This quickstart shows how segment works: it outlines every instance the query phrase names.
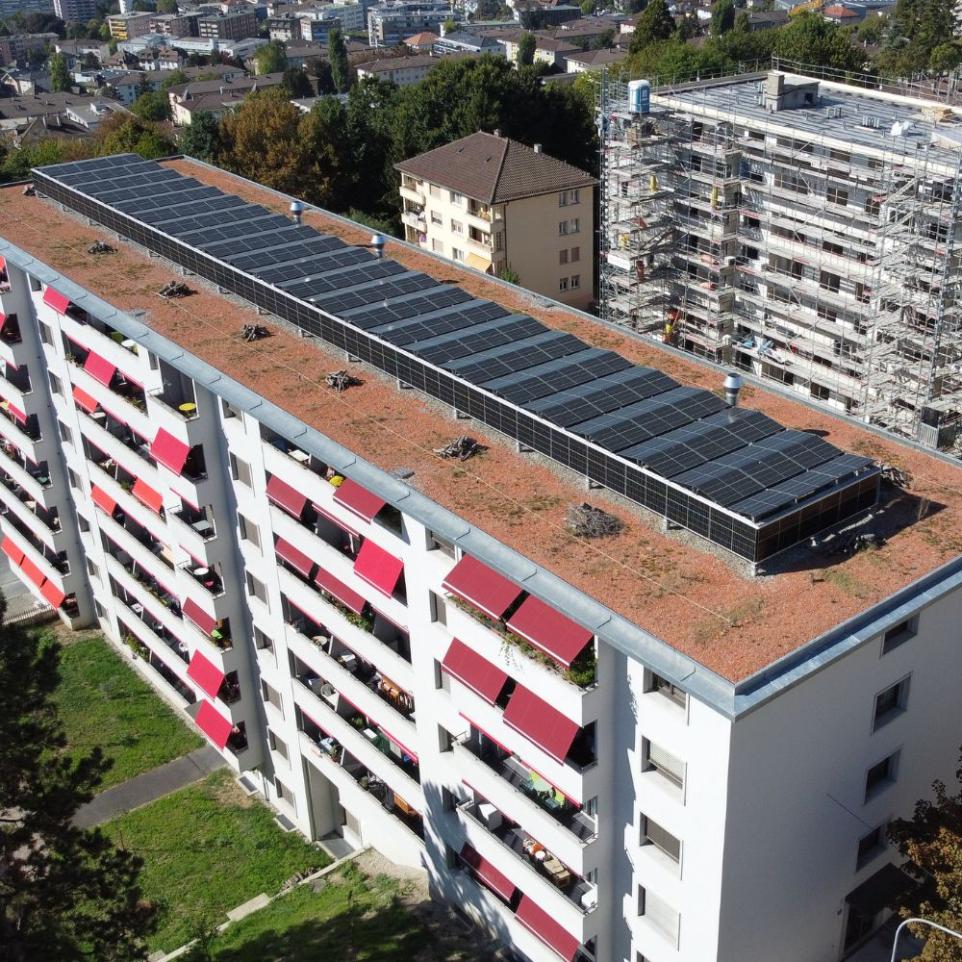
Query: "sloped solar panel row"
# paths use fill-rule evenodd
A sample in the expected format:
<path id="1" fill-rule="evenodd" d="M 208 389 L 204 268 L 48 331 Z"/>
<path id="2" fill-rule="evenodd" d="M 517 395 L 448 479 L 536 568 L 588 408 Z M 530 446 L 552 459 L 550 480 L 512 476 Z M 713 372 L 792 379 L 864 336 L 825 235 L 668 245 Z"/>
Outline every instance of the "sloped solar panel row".
<path id="1" fill-rule="evenodd" d="M 263 208 L 131 155 L 46 167 L 39 175 L 92 196 L 231 267 L 376 337 L 439 371 L 444 371 L 537 417 L 574 438 L 582 438 L 741 516 L 757 521 L 865 476 L 870 460 L 843 453 L 820 437 L 785 429 L 760 412 L 727 408 L 712 392 L 681 385 L 660 371 L 635 365 L 619 354 L 590 346 L 567 332 L 550 329 L 531 317 L 516 314 L 390 260 L 376 260 L 370 251 L 349 245 Z M 498 426 L 503 425 L 495 410 L 464 395 L 458 405 Z M 731 521 L 709 536 L 751 557 L 751 547 L 731 544 Z M 400 357 L 392 370 L 406 380 L 410 375 Z M 57 197 L 67 203 L 76 195 L 58 190 Z"/>

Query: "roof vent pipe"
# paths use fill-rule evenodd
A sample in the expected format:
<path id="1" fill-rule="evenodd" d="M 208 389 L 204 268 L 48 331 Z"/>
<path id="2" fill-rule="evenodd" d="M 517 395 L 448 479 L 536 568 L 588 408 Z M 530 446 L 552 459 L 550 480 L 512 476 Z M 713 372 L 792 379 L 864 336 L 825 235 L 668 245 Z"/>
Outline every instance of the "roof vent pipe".
<path id="1" fill-rule="evenodd" d="M 731 372 L 726 375 L 724 382 L 725 399 L 727 406 L 733 408 L 737 406 L 738 397 L 743 384 L 741 376 L 735 372 Z"/>
<path id="2" fill-rule="evenodd" d="M 301 225 L 302 215 L 305 208 L 303 203 L 297 200 L 293 200 L 290 205 L 290 211 L 292 219 L 295 224 Z"/>
<path id="3" fill-rule="evenodd" d="M 533 149 L 535 153 L 541 153 L 542 151 L 542 144 L 538 143 L 533 144 Z"/>
<path id="4" fill-rule="evenodd" d="M 375 234 L 371 237 L 370 248 L 374 251 L 376 258 L 380 260 L 383 257 L 385 244 L 385 238 L 379 234 Z"/>

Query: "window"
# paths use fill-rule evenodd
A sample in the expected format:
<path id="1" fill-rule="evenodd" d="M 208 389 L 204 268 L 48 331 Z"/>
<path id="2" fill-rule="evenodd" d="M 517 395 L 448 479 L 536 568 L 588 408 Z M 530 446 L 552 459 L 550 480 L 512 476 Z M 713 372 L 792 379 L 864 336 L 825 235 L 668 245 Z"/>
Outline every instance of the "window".
<path id="1" fill-rule="evenodd" d="M 431 223 L 434 225 L 443 226 L 443 219 L 440 213 L 435 211 L 431 211 L 430 215 Z"/>
<path id="2" fill-rule="evenodd" d="M 38 292 L 42 290 L 42 284 L 38 279 L 31 275 L 27 275 L 29 283 L 30 290 L 34 292 Z"/>
<path id="3" fill-rule="evenodd" d="M 38 321 L 40 330 L 40 335 L 42 343 L 53 346 L 54 342 L 51 330 L 48 324 L 42 321 Z"/>
<path id="4" fill-rule="evenodd" d="M 823 250 L 829 253 L 840 256 L 844 255 L 844 249 L 842 245 L 824 239 L 822 245 Z"/>
<path id="5" fill-rule="evenodd" d="M 866 214 L 873 217 L 878 216 L 880 209 L 880 200 L 876 197 L 871 197 L 866 199 L 864 207 Z"/>
<path id="6" fill-rule="evenodd" d="M 656 822 L 642 814 L 641 818 L 640 839 L 641 846 L 653 846 L 677 864 L 680 862 L 681 843 L 676 837 L 672 835 Z"/>
<path id="7" fill-rule="evenodd" d="M 914 637 L 917 631 L 916 621 L 913 617 L 902 621 L 885 631 L 883 637 L 881 654 L 885 655 Z"/>
<path id="8" fill-rule="evenodd" d="M 830 389 L 827 387 L 813 382 L 810 385 L 810 393 L 813 398 L 824 401 L 830 400 Z"/>
<path id="9" fill-rule="evenodd" d="M 232 479 L 245 485 L 251 488 L 251 470 L 248 464 L 231 453 L 229 456 L 229 460 Z"/>
<path id="10" fill-rule="evenodd" d="M 643 739 L 643 761 L 642 770 L 655 772 L 673 786 L 680 790 L 683 788 L 685 768 L 684 763 L 678 758 L 647 739 Z"/>
<path id="11" fill-rule="evenodd" d="M 567 248 L 564 248 L 559 251 L 559 264 L 564 265 L 568 263 L 568 253 L 569 253 Z"/>
<path id="12" fill-rule="evenodd" d="M 564 236 L 578 233 L 580 229 L 580 218 L 574 218 L 572 219 L 559 222 L 559 235 Z"/>
<path id="13" fill-rule="evenodd" d="M 819 284 L 821 288 L 834 292 L 838 292 L 840 288 L 840 284 L 841 280 L 840 276 L 823 270 L 819 274 Z"/>
<path id="14" fill-rule="evenodd" d="M 87 571 L 90 576 L 94 578 L 99 578 L 99 570 L 96 564 L 88 557 L 86 559 L 86 565 Z"/>
<path id="15" fill-rule="evenodd" d="M 435 532 L 428 530 L 428 551 L 438 550 L 452 559 L 456 559 L 456 553 L 454 543 Z"/>
<path id="16" fill-rule="evenodd" d="M 575 290 L 580 288 L 580 275 L 572 275 L 569 283 L 570 289 Z"/>
<path id="17" fill-rule="evenodd" d="M 432 251 L 436 253 L 443 254 L 444 252 L 444 246 L 442 241 L 433 238 L 432 243 Z"/>
<path id="18" fill-rule="evenodd" d="M 638 894 L 638 914 L 643 917 L 662 935 L 673 943 L 677 943 L 679 928 L 679 913 L 649 890 L 639 885 Z"/>
<path id="19" fill-rule="evenodd" d="M 247 591 L 250 596 L 255 597 L 263 603 L 267 604 L 267 591 L 265 585 L 247 571 L 246 576 Z"/>
<path id="20" fill-rule="evenodd" d="M 681 689 L 663 677 L 654 672 L 649 672 L 645 691 L 659 694 L 665 697 L 678 706 L 684 708 L 686 704 L 686 693 Z"/>
<path id="21" fill-rule="evenodd" d="M 858 842 L 857 851 L 856 870 L 861 869 L 885 850 L 886 846 L 886 827 L 884 822 L 862 837 Z"/>
<path id="22" fill-rule="evenodd" d="M 834 186 L 828 186 L 826 193 L 826 198 L 829 203 L 840 205 L 842 206 L 847 205 L 848 199 L 848 191 Z"/>
<path id="23" fill-rule="evenodd" d="M 48 370 L 48 378 L 51 391 L 55 394 L 62 395 L 63 393 L 61 380 L 54 374 Z"/>
<path id="24" fill-rule="evenodd" d="M 261 684 L 263 701 L 272 704 L 283 716 L 283 702 L 280 694 L 270 685 L 262 679 Z"/>
<path id="25" fill-rule="evenodd" d="M 270 728 L 268 731 L 270 748 L 286 760 L 290 760 L 286 743 L 275 734 Z"/>
<path id="26" fill-rule="evenodd" d="M 436 198 L 441 198 L 441 190 L 439 186 L 434 184 L 429 184 L 429 196 Z"/>
<path id="27" fill-rule="evenodd" d="M 463 195 L 457 192 L 453 191 L 449 191 L 449 195 L 450 203 L 457 206 L 462 206 L 464 201 Z"/>
<path id="28" fill-rule="evenodd" d="M 866 774 L 865 802 L 879 794 L 896 781 L 899 756 L 900 752 L 895 752 L 869 768 Z"/>
<path id="29" fill-rule="evenodd" d="M 569 190 L 560 192 L 559 197 L 559 206 L 563 207 L 580 203 L 580 190 L 578 189 Z"/>
<path id="30" fill-rule="evenodd" d="M 451 219 L 450 226 L 452 233 L 459 235 L 463 235 L 463 225 L 461 222 Z"/>
<path id="31" fill-rule="evenodd" d="M 570 249 L 570 256 L 569 258 L 572 263 L 579 262 L 580 260 L 580 247 L 577 246 Z"/>
<path id="32" fill-rule="evenodd" d="M 909 677 L 907 677 L 878 694 L 875 699 L 874 726 L 873 730 L 877 730 L 887 724 L 906 710 L 909 691 Z"/>
<path id="33" fill-rule="evenodd" d="M 464 253 L 462 250 L 452 247 L 451 256 L 454 261 L 460 262 L 464 262 Z"/>
<path id="34" fill-rule="evenodd" d="M 432 591 L 429 591 L 429 598 L 431 610 L 431 621 L 435 623 L 446 625 L 446 604 L 444 598 Z"/>
<path id="35" fill-rule="evenodd" d="M 259 549 L 261 544 L 258 526 L 243 515 L 238 512 L 238 522 L 241 539 L 249 542 Z"/>
<path id="36" fill-rule="evenodd" d="M 72 435 L 68 427 L 62 422 L 58 420 L 57 422 L 60 435 L 62 440 L 67 443 L 72 443 Z"/>
<path id="37" fill-rule="evenodd" d="M 257 649 L 265 649 L 273 652 L 273 643 L 270 637 L 258 627 L 254 625 L 254 635 L 255 645 Z"/>
<path id="38" fill-rule="evenodd" d="M 277 796 L 277 798 L 291 801 L 293 800 L 293 796 L 289 789 L 285 786 L 281 780 L 275 776 L 273 780 Z"/>
<path id="39" fill-rule="evenodd" d="M 79 478 L 73 470 L 67 467 L 68 482 L 70 487 L 76 490 L 81 490 L 81 486 Z"/>

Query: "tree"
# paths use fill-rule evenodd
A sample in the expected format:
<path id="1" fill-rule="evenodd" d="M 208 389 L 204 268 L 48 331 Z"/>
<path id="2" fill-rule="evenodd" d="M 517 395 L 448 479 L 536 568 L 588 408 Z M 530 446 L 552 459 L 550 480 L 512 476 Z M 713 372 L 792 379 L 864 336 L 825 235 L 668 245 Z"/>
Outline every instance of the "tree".
<path id="1" fill-rule="evenodd" d="M 648 0 L 625 0 L 625 12 L 630 15 L 635 15 L 643 11 L 647 5 Z"/>
<path id="2" fill-rule="evenodd" d="M 733 29 L 735 32 L 743 34 L 750 32 L 750 17 L 748 11 L 743 9 L 739 9 L 735 17 Z"/>
<path id="3" fill-rule="evenodd" d="M 49 61 L 52 91 L 57 92 L 69 91 L 71 88 L 71 79 L 65 56 L 61 53 L 56 53 L 50 57 Z"/>
<path id="4" fill-rule="evenodd" d="M 132 113 L 143 120 L 156 122 L 169 120 L 171 115 L 170 104 L 166 93 L 158 91 L 156 92 L 148 92 L 140 94 L 130 108 Z"/>
<path id="5" fill-rule="evenodd" d="M 9 962 L 55 959 L 70 962 L 94 958 L 103 962 L 123 962 L 147 957 L 143 940 L 154 928 L 154 908 L 142 899 L 138 881 L 141 859 L 115 846 L 101 831 L 74 828 L 72 820 L 79 807 L 90 800 L 110 765 L 98 748 L 76 762 L 65 755 L 66 738 L 52 698 L 58 681 L 59 644 L 5 625 L 0 631 L 0 829 L 0 943 Z"/>
<path id="6" fill-rule="evenodd" d="M 328 57 L 330 62 L 332 79 L 336 92 L 341 93 L 348 92 L 350 85 L 350 76 L 346 45 L 340 27 L 331 30 L 328 35 Z"/>
<path id="7" fill-rule="evenodd" d="M 100 64 L 96 54 L 89 50 L 83 57 L 82 66 L 84 70 L 92 71 L 99 68 Z"/>
<path id="8" fill-rule="evenodd" d="M 580 7 L 583 16 L 588 17 L 592 16 L 595 12 L 598 5 L 597 0 L 581 0 Z"/>
<path id="9" fill-rule="evenodd" d="M 940 780 L 933 783 L 933 799 L 917 801 L 912 819 L 896 819 L 889 824 L 888 835 L 902 856 L 908 859 L 908 869 L 919 884 L 902 895 L 899 906 L 901 917 L 921 916 L 957 931 L 962 929 L 962 758 L 955 774 L 959 789 L 952 795 Z M 925 940 L 925 946 L 919 958 L 925 962 L 962 962 L 962 942 L 933 930 L 920 928 L 919 933 Z"/>
<path id="10" fill-rule="evenodd" d="M 447 18 L 442 24 L 442 37 L 457 30 L 458 26 L 457 21 L 452 18 Z"/>
<path id="11" fill-rule="evenodd" d="M 813 64 L 843 71 L 859 71 L 864 67 L 865 55 L 851 42 L 850 35 L 837 26 L 826 21 L 818 14 L 806 12 L 796 16 L 788 26 L 776 31 L 774 53 L 781 58 L 807 64 Z"/>
<path id="12" fill-rule="evenodd" d="M 201 111 L 194 114 L 191 124 L 185 128 L 180 137 L 179 146 L 182 153 L 210 163 L 215 163 L 220 152 L 221 146 L 219 123 L 213 113 L 206 111 Z"/>
<path id="13" fill-rule="evenodd" d="M 327 95 L 336 93 L 330 61 L 325 60 L 317 60 L 312 67 L 315 78 L 315 82 L 318 95 Z"/>
<path id="14" fill-rule="evenodd" d="M 157 13 L 162 14 L 166 14 L 177 13 L 178 9 L 178 0 L 157 0 L 156 7 Z"/>
<path id="15" fill-rule="evenodd" d="M 929 66 L 931 70 L 937 73 L 947 73 L 957 68 L 962 62 L 962 48 L 957 42 L 941 44 L 935 47 L 930 54 Z"/>
<path id="16" fill-rule="evenodd" d="M 630 53 L 635 53 L 652 43 L 670 39 L 675 31 L 675 24 L 666 4 L 665 0 L 650 0 L 636 21 L 635 29 L 629 49 Z"/>
<path id="17" fill-rule="evenodd" d="M 734 26 L 736 10 L 734 0 L 716 0 L 712 7 L 710 26 L 710 35 L 719 37 L 731 30 Z"/>
<path id="18" fill-rule="evenodd" d="M 518 42 L 517 53 L 517 64 L 519 67 L 524 66 L 532 66 L 536 50 L 536 38 L 533 33 L 526 31 L 521 36 Z"/>
<path id="19" fill-rule="evenodd" d="M 279 41 L 272 41 L 257 50 L 254 55 L 255 71 L 258 75 L 283 72 L 287 69 L 288 63 L 285 46 Z"/>
<path id="20" fill-rule="evenodd" d="M 290 67 L 284 71 L 282 83 L 285 88 L 288 92 L 291 98 L 306 98 L 314 96 L 314 89 L 307 74 L 303 68 L 299 67 Z"/>
<path id="21" fill-rule="evenodd" d="M 158 124 L 144 120 L 134 115 L 127 115 L 117 112 L 106 118 L 98 128 L 95 140 L 96 148 L 99 154 L 136 153 L 147 159 L 154 159 L 171 155 L 177 152 L 176 145 L 167 132 Z"/>
<path id="22" fill-rule="evenodd" d="M 335 98 L 325 98 L 316 104 L 310 112 L 300 120 L 298 134 L 299 143 L 302 154 L 301 170 L 307 199 L 324 208 L 339 211 L 347 209 L 350 204 L 357 167 L 351 162 L 352 150 L 347 109 Z M 368 189 L 370 185 L 362 184 L 363 188 Z"/>

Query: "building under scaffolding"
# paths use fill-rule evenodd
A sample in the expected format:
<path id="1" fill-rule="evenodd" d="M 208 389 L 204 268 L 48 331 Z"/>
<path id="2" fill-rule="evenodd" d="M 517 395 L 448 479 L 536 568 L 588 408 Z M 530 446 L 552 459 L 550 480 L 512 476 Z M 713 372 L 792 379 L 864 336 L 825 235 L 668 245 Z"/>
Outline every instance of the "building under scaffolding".
<path id="1" fill-rule="evenodd" d="M 962 111 L 928 101 L 779 71 L 649 88 L 645 82 L 604 82 L 601 89 L 602 167 L 601 303 L 604 317 L 699 354 L 753 372 L 827 405 L 934 446 L 951 446 L 962 418 L 962 251 L 960 162 L 962 158 Z"/>

